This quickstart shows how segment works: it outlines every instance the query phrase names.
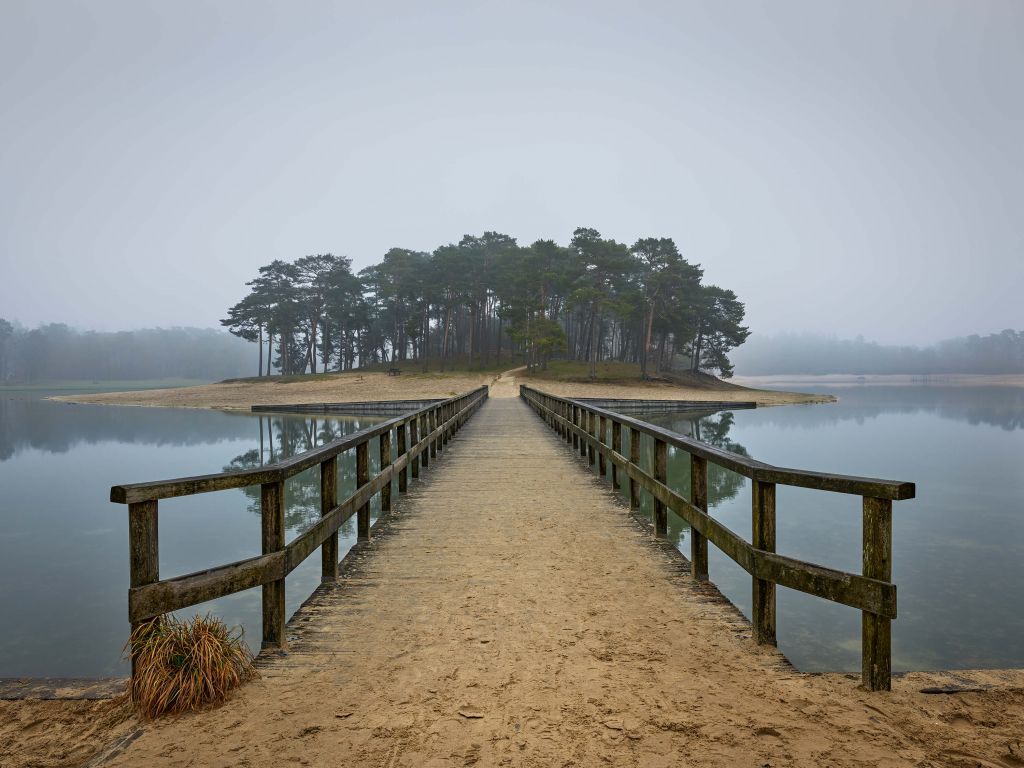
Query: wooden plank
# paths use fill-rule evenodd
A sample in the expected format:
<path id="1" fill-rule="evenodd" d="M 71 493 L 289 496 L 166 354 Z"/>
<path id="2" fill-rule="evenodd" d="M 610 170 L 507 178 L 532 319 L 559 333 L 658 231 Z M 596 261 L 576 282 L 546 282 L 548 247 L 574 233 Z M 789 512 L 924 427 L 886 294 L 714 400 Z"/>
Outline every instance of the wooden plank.
<path id="1" fill-rule="evenodd" d="M 418 428 L 419 420 L 419 416 L 410 419 L 409 424 L 410 453 L 412 462 L 410 471 L 412 479 L 417 479 L 419 476 L 420 461 L 419 456 L 421 450 L 418 437 L 419 432 Z"/>
<path id="2" fill-rule="evenodd" d="M 654 449 L 654 479 L 661 484 L 667 484 L 667 444 L 661 440 L 655 440 Z M 667 534 L 667 509 L 664 503 L 659 499 L 655 497 L 653 507 L 653 525 L 655 537 L 664 538 Z"/>
<path id="3" fill-rule="evenodd" d="M 388 468 L 391 463 L 391 435 L 389 431 L 380 436 L 379 450 L 380 466 L 381 470 Z M 389 483 L 381 487 L 381 510 L 385 512 L 391 510 L 391 503 L 392 499 L 391 488 L 391 484 Z"/>
<path id="4" fill-rule="evenodd" d="M 110 488 L 110 500 L 115 503 L 131 503 L 260 485 L 286 479 L 345 451 L 354 448 L 365 439 L 377 437 L 402 423 L 410 417 L 409 413 L 363 429 L 314 449 L 275 463 L 252 469 L 141 483 L 116 485 Z M 485 385 L 464 396 L 452 398 L 443 402 L 450 405 L 457 400 L 480 402 L 487 396 Z M 421 415 L 437 405 L 426 407 L 412 413 Z"/>
<path id="5" fill-rule="evenodd" d="M 707 542 L 711 542 L 757 579 L 794 589 L 858 609 L 887 620 L 896 617 L 896 587 L 886 580 L 839 571 L 756 548 L 707 514 L 707 459 L 691 453 L 691 499 L 698 504 L 691 503 L 638 467 L 639 449 L 639 433 L 630 427 L 631 460 L 609 447 L 597 445 L 596 439 L 568 421 L 564 421 L 565 426 L 582 443 L 588 443 L 605 452 L 613 466 L 617 466 L 630 480 L 631 492 L 644 488 L 663 504 L 677 513 L 691 525 L 691 542 L 697 542 L 703 552 L 693 558 L 699 565 L 694 571 L 695 578 L 707 578 Z M 763 531 L 764 538 L 774 547 L 774 534 Z M 889 510 L 890 549 L 891 545 L 891 500 L 885 500 Z M 774 517 L 774 493 L 771 494 L 771 510 Z"/>
<path id="6" fill-rule="evenodd" d="M 886 581 L 891 580 L 892 516 L 892 500 L 870 497 L 864 497 L 863 502 L 863 573 L 865 577 Z M 865 611 L 862 615 L 862 684 L 869 691 L 891 690 L 891 620 L 885 617 Z"/>
<path id="7" fill-rule="evenodd" d="M 423 436 L 424 448 L 420 456 L 421 464 L 422 468 L 428 468 L 430 463 L 431 454 L 430 447 L 434 444 L 433 429 L 430 420 L 430 414 L 424 414 L 419 417 L 419 426 L 420 432 Z"/>
<path id="8" fill-rule="evenodd" d="M 752 489 L 752 547 L 763 552 L 775 553 L 776 535 L 775 484 L 758 481 L 754 481 Z M 776 596 L 775 583 L 771 580 L 759 577 L 756 568 L 752 580 L 752 614 L 753 638 L 756 644 L 777 645 L 776 632 Z"/>
<path id="9" fill-rule="evenodd" d="M 406 424 L 403 422 L 397 426 L 397 455 L 400 457 L 406 457 Z M 398 487 L 399 493 L 407 493 L 407 479 L 408 471 L 403 464 L 398 476 Z"/>
<path id="10" fill-rule="evenodd" d="M 881 580 L 831 569 L 823 566 L 768 552 L 756 550 L 740 536 L 665 486 L 618 454 L 610 453 L 610 460 L 617 463 L 638 485 L 658 496 L 664 503 L 750 574 L 796 590 L 817 596 L 858 609 L 871 611 L 880 615 L 895 617 L 895 585 Z"/>
<path id="11" fill-rule="evenodd" d="M 356 452 L 357 462 L 357 470 L 356 485 L 358 489 L 367 484 L 369 480 L 368 440 L 357 446 Z M 357 541 L 368 541 L 371 535 L 369 499 L 358 507 L 357 518 Z"/>
<path id="12" fill-rule="evenodd" d="M 129 549 L 130 571 L 129 618 L 134 638 L 141 622 L 157 615 L 133 618 L 131 607 L 131 590 L 150 585 L 159 580 L 159 542 L 158 501 L 152 500 L 129 504 Z M 134 643 L 131 653 L 131 673 L 134 678 L 139 648 Z"/>
<path id="13" fill-rule="evenodd" d="M 581 400 L 563 399 L 574 407 L 588 414 L 620 419 L 623 424 L 680 449 L 749 478 L 765 482 L 889 499 L 908 499 L 914 497 L 915 487 L 913 483 L 807 471 L 776 467 L 756 460 L 730 453 L 685 436 L 631 417 L 586 404 Z M 540 391 L 527 387 L 522 387 L 530 395 Z"/>
<path id="14" fill-rule="evenodd" d="M 133 623 L 139 623 L 164 614 L 251 588 L 271 584 L 285 577 L 286 552 L 278 551 L 195 573 L 132 588 L 129 592 L 129 616 Z"/>
<path id="15" fill-rule="evenodd" d="M 690 501 L 693 506 L 702 513 L 707 514 L 707 461 L 703 458 L 690 453 Z M 690 536 L 691 567 L 693 579 L 700 581 L 707 581 L 709 577 L 708 542 L 705 536 L 695 528 L 691 527 Z"/>
<path id="16" fill-rule="evenodd" d="M 285 539 L 284 480 L 263 484 L 261 488 L 261 506 L 262 554 L 267 555 L 284 550 Z M 263 620 L 262 635 L 262 648 L 286 648 L 287 644 L 284 629 L 286 620 L 285 603 L 285 582 L 283 574 L 279 579 L 263 584 L 262 607 Z"/>
<path id="17" fill-rule="evenodd" d="M 360 487 L 346 499 L 285 547 L 287 555 L 285 570 L 286 575 L 292 571 L 346 521 L 355 514 L 359 508 L 369 503 L 373 496 L 389 483 L 393 475 L 393 467 L 387 467 L 385 471 L 376 475 L 373 480 Z"/>
<path id="18" fill-rule="evenodd" d="M 616 452 L 621 453 L 622 449 L 622 437 L 621 433 L 622 425 L 618 420 L 612 420 L 612 449 Z M 611 467 L 612 483 L 613 490 L 620 490 L 621 485 L 618 468 L 613 462 Z"/>
<path id="19" fill-rule="evenodd" d="M 586 453 L 589 466 L 593 467 L 595 464 L 595 447 L 594 443 L 596 439 L 596 414 L 587 410 L 585 414 L 587 427 L 586 429 L 589 439 L 586 440 Z"/>
<path id="20" fill-rule="evenodd" d="M 629 427 L 630 447 L 629 462 L 639 470 L 640 460 L 640 432 L 632 427 Z M 632 509 L 640 509 L 640 499 L 639 488 L 634 479 L 634 475 L 626 469 L 626 473 L 630 478 L 630 505 Z"/>
<path id="21" fill-rule="evenodd" d="M 337 457 L 331 457 L 320 464 L 321 502 L 321 518 L 326 518 L 337 505 Z M 336 580 L 338 575 L 339 551 L 339 542 L 337 528 L 324 539 L 321 547 L 322 565 L 321 582 L 332 582 Z"/>

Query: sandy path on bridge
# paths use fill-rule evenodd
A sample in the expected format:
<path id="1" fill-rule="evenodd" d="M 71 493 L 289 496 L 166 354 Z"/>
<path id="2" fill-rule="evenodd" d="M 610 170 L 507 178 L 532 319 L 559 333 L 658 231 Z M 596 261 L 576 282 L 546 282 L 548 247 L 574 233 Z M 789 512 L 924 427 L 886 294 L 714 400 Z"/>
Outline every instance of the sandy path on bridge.
<path id="1" fill-rule="evenodd" d="M 904 681 L 893 695 L 863 693 L 845 676 L 805 676 L 787 669 L 775 651 L 754 648 L 732 607 L 693 587 L 679 560 L 650 538 L 596 477 L 518 399 L 492 399 L 476 414 L 402 501 L 345 579 L 300 611 L 290 624 L 291 650 L 219 710 L 146 726 L 140 738 L 108 764 L 123 766 L 432 766 L 844 766 L 1013 765 L 1014 740 L 1024 735 L 1024 692 L 926 696 L 916 692 L 915 680 Z"/>

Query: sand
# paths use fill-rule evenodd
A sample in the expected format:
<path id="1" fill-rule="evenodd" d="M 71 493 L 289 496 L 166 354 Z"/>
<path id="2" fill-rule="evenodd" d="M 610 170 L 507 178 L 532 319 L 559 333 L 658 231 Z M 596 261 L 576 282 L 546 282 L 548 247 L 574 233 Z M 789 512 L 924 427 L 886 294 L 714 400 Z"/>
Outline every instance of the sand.
<path id="1" fill-rule="evenodd" d="M 748 624 L 714 590 L 691 583 L 679 553 L 657 540 L 524 404 L 507 396 L 512 382 L 500 381 L 494 398 L 468 423 L 383 524 L 370 545 L 356 554 L 343 582 L 319 594 L 289 625 L 290 653 L 264 664 L 262 679 L 245 686 L 221 709 L 155 723 L 113 722 L 110 743 L 136 734 L 138 738 L 98 764 L 114 766 L 386 766 L 722 766 L 1019 766 L 1024 764 L 1024 674 L 1017 672 L 904 676 L 891 694 L 863 692 L 855 676 L 799 674 L 773 649 L 751 645 Z M 115 704 L 76 713 L 74 702 L 38 702 L 10 710 L 21 724 L 0 729 L 0 739 L 14 739 L 0 756 L 3 766 L 60 765 L 60 753 L 79 757 L 98 741 L 96 717 L 112 717 Z M 920 689 L 950 683 L 958 688 L 996 686 L 990 690 L 930 696 Z M 494 441 L 495 432 L 516 433 L 517 441 Z"/>
<path id="2" fill-rule="evenodd" d="M 523 368 L 501 374 L 485 373 L 406 373 L 393 377 L 383 373 L 357 373 L 333 374 L 287 381 L 249 379 L 190 387 L 95 394 L 58 396 L 51 399 L 67 402 L 138 406 L 205 408 L 229 410 L 248 410 L 253 404 L 272 405 L 326 402 L 347 402 L 447 397 L 498 381 L 505 387 L 514 387 L 521 382 L 564 397 L 598 397 L 640 399 L 674 399 L 708 401 L 756 401 L 760 406 L 831 401 L 831 397 L 798 393 L 748 389 L 723 382 L 713 387 L 681 386 L 667 382 L 601 383 L 554 381 L 527 376 Z"/>

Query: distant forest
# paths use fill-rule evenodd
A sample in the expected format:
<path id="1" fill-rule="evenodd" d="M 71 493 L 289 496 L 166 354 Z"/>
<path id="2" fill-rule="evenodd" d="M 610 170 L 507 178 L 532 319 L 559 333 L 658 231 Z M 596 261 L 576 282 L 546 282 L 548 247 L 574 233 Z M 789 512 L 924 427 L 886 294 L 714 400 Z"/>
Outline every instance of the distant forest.
<path id="1" fill-rule="evenodd" d="M 253 358 L 251 347 L 221 330 L 188 328 L 154 329 L 117 332 L 77 331 L 63 324 L 50 324 L 28 330 L 0 318 L 0 384 L 35 384 L 40 382 L 142 380 L 175 378 L 182 379 L 216 380 L 252 374 Z"/>
<path id="2" fill-rule="evenodd" d="M 429 253 L 392 247 L 379 263 L 353 274 L 350 259 L 329 254 L 305 256 L 292 262 L 277 260 L 259 269 L 259 275 L 247 284 L 251 292 L 231 308 L 222 323 L 234 334 L 260 345 L 260 370 L 269 376 L 274 368 L 285 374 L 352 369 L 370 364 L 414 361 L 425 370 L 459 364 L 484 368 L 515 356 L 529 365 L 544 368 L 554 356 L 588 361 L 592 378 L 599 361 L 639 362 L 643 377 L 675 365 L 732 375 L 728 352 L 745 340 L 744 307 L 732 291 L 703 283 L 703 269 L 685 259 L 670 238 L 642 238 L 631 246 L 604 238 L 594 229 L 579 228 L 567 246 L 546 239 L 521 247 L 513 237 L 495 232 L 463 237 L 457 244 L 442 245 Z"/>
<path id="3" fill-rule="evenodd" d="M 754 337 L 734 355 L 736 370 L 742 375 L 829 374 L 893 374 L 926 375 L 963 373 L 990 374 L 1024 373 L 1024 331 L 1005 330 L 1001 332 L 983 336 L 975 335 L 943 341 L 928 347 L 906 346 L 886 346 L 860 339 L 848 340 L 812 335 L 781 335 L 773 337 Z"/>

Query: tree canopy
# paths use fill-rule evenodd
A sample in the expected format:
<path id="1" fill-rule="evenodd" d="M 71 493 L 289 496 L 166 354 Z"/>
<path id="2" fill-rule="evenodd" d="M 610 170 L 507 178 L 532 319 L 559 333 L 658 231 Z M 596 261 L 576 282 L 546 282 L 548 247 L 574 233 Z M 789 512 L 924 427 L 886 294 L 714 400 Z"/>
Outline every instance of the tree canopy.
<path id="1" fill-rule="evenodd" d="M 604 237 L 596 229 L 578 228 L 567 246 L 543 239 L 523 247 L 511 236 L 491 231 L 437 247 L 431 252 L 392 248 L 374 265 L 353 274 L 350 259 L 329 254 L 304 256 L 291 263 L 276 260 L 263 267 L 249 284 L 250 292 L 229 309 L 221 323 L 237 336 L 259 344 L 259 370 L 269 376 L 273 367 L 285 374 L 351 369 L 372 364 L 414 361 L 426 371 L 432 364 L 442 370 L 456 363 L 483 368 L 514 355 L 531 367 L 544 367 L 557 355 L 588 362 L 592 377 L 600 360 L 640 363 L 643 376 L 679 366 L 731 375 L 728 352 L 747 338 L 743 305 L 732 291 L 702 283 L 703 269 L 684 258 L 671 238 L 641 238 L 631 247 Z"/>

